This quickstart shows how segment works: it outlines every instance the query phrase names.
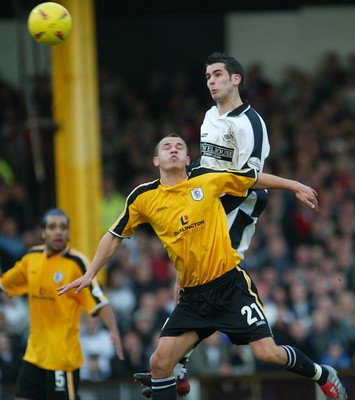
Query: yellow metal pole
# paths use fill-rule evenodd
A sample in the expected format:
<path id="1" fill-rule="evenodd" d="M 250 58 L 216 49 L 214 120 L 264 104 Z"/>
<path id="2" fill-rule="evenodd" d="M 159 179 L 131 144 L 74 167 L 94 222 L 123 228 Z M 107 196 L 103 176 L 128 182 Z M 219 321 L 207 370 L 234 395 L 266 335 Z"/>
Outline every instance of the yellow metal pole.
<path id="1" fill-rule="evenodd" d="M 71 245 L 92 258 L 100 238 L 100 215 L 101 181 L 101 154 L 99 128 L 99 106 L 95 26 L 94 11 L 94 0 L 61 0 L 60 3 L 70 11 L 73 22 L 73 27 L 70 37 L 63 43 L 53 47 L 52 52 L 53 108 L 54 119 L 58 126 L 55 136 L 55 158 L 56 180 L 57 206 L 66 211 L 71 219 Z"/>

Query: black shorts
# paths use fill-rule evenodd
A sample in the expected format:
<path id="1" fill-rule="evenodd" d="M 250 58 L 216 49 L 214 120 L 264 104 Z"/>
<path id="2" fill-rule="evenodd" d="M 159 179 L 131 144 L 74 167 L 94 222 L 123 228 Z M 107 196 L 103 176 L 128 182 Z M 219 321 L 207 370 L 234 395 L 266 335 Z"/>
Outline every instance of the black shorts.
<path id="1" fill-rule="evenodd" d="M 16 397 L 24 398 L 34 400 L 81 400 L 77 393 L 80 379 L 79 369 L 71 372 L 63 371 L 59 370 L 55 371 L 42 369 L 30 363 L 23 361 L 17 378 L 16 387 Z"/>
<path id="2" fill-rule="evenodd" d="M 272 333 L 265 315 L 262 303 L 258 295 L 257 290 L 252 280 L 245 270 L 238 266 L 224 275 L 209 283 L 195 287 L 185 288 L 180 291 L 180 300 L 161 331 L 161 336 L 179 336 L 186 331 L 197 331 L 200 341 L 217 331 L 225 333 L 230 339 L 232 343 L 240 345 L 249 343 L 266 337 L 272 337 Z"/>

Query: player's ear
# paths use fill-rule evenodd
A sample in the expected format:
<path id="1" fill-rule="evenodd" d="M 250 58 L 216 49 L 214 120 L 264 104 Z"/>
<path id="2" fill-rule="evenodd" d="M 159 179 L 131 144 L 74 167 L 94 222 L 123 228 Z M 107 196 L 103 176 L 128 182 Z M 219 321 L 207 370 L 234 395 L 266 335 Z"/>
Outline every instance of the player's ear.
<path id="1" fill-rule="evenodd" d="M 191 161 L 190 156 L 187 156 L 186 161 L 186 166 L 189 166 Z"/>
<path id="2" fill-rule="evenodd" d="M 160 166 L 159 165 L 159 158 L 156 156 L 154 156 L 153 159 L 153 165 L 156 167 Z"/>
<path id="3" fill-rule="evenodd" d="M 45 240 L 44 231 L 44 229 L 41 230 L 41 235 L 40 235 L 42 240 Z"/>
<path id="4" fill-rule="evenodd" d="M 234 85 L 239 85 L 241 83 L 242 79 L 241 75 L 239 74 L 233 74 L 232 76 L 232 80 Z"/>

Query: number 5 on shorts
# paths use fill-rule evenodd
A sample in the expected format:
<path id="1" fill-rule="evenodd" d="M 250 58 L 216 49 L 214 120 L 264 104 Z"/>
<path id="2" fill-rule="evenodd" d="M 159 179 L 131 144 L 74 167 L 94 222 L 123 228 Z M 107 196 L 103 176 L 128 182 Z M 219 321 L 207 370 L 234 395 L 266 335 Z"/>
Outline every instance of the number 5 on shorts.
<path id="1" fill-rule="evenodd" d="M 55 381 L 56 391 L 60 390 L 60 391 L 64 389 L 65 387 L 66 382 L 65 377 L 65 373 L 64 371 L 56 370 L 55 373 Z"/>

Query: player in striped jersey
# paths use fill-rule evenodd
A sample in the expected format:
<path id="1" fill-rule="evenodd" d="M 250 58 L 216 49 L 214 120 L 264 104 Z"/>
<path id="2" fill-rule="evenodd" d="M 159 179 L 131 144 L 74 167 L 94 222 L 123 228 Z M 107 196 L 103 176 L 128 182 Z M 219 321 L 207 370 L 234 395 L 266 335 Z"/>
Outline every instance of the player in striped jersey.
<path id="1" fill-rule="evenodd" d="M 129 238 L 140 224 L 149 223 L 162 242 L 180 277 L 181 292 L 179 301 L 162 330 L 157 348 L 150 360 L 153 400 L 176 400 L 177 396 L 175 377 L 173 371 L 177 362 L 198 343 L 218 330 L 226 334 L 233 344 L 249 344 L 257 358 L 262 362 L 281 367 L 317 382 L 328 398 L 344 400 L 348 397 L 333 368 L 316 364 L 300 351 L 292 346 L 276 346 L 255 285 L 249 275 L 239 264 L 243 258 L 232 248 L 226 216 L 219 197 L 225 193 L 235 196 L 246 196 L 249 188 L 274 188 L 294 191 L 298 199 L 314 209 L 319 209 L 315 190 L 297 182 L 258 172 L 254 169 L 239 170 L 221 170 L 199 167 L 186 174 L 186 167 L 189 163 L 186 144 L 179 135 L 171 134 L 161 140 L 157 145 L 153 162 L 160 172 L 160 179 L 139 186 L 128 196 L 125 209 L 100 242 L 90 267 L 84 275 L 71 283 L 58 288 L 58 294 L 62 295 L 74 288 L 77 294 L 90 285 L 92 280 L 103 266 L 110 260 L 125 238 Z"/>
<path id="2" fill-rule="evenodd" d="M 265 160 L 269 154 L 270 148 L 266 126 L 264 120 L 251 106 L 246 100 L 242 100 L 240 93 L 244 83 L 244 70 L 240 63 L 233 57 L 218 53 L 213 53 L 206 59 L 206 74 L 207 86 L 216 105 L 207 111 L 201 127 L 200 137 L 201 165 L 213 168 L 225 168 L 234 169 L 255 168 L 258 172 L 262 172 Z M 266 205 L 267 199 L 267 192 L 263 189 L 251 189 L 245 198 L 240 199 L 233 196 L 222 196 L 222 203 L 228 217 L 229 231 L 234 249 L 243 257 L 250 244 L 251 239 L 254 233 L 257 220 Z"/>
<path id="3" fill-rule="evenodd" d="M 83 275 L 89 265 L 88 258 L 76 250 L 68 246 L 69 234 L 69 217 L 60 209 L 51 209 L 42 217 L 42 236 L 44 244 L 30 248 L 23 257 L 10 269 L 4 273 L 0 279 L 0 288 L 10 296 L 27 295 L 28 299 L 30 318 L 30 331 L 26 350 L 16 384 L 16 400 L 78 400 L 79 369 L 83 362 L 83 357 L 79 341 L 79 320 L 83 308 L 93 316 L 99 315 L 109 330 L 112 342 L 116 349 L 116 353 L 119 358 L 123 358 L 123 353 L 119 333 L 113 311 L 108 301 L 96 280 L 78 296 L 66 295 L 58 298 L 56 289 L 60 286 L 73 280 Z"/>

